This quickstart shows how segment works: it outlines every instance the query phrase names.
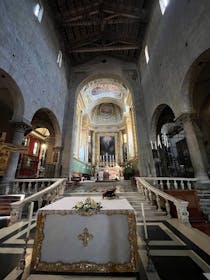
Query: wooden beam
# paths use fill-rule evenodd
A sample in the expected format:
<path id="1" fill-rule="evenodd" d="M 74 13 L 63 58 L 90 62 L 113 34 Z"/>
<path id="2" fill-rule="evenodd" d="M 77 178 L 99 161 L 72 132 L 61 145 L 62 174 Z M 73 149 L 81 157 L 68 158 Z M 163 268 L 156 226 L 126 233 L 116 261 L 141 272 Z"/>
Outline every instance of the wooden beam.
<path id="1" fill-rule="evenodd" d="M 97 20 L 82 20 L 80 21 L 67 21 L 62 24 L 62 26 L 83 26 L 100 25 L 101 23 L 101 21 Z M 140 22 L 140 19 L 134 18 L 118 18 L 114 19 L 110 19 L 108 20 L 104 19 L 104 23 L 109 25 L 116 24 L 129 24 L 136 23 Z"/>
<path id="2" fill-rule="evenodd" d="M 123 45 L 124 46 L 120 45 L 116 46 L 100 47 L 90 47 L 84 48 L 72 49 L 68 51 L 71 53 L 84 53 L 99 52 L 116 51 L 128 50 L 139 49 L 140 49 L 140 47 L 136 45 L 126 45 L 128 46 Z"/>
<path id="3" fill-rule="evenodd" d="M 148 14 L 147 10 L 129 6 L 121 4 L 118 3 L 117 5 L 114 3 L 109 2 L 105 2 L 103 10 L 107 13 L 110 14 L 114 14 L 116 13 L 122 16 L 131 18 L 135 18 L 144 20 L 147 16 Z"/>

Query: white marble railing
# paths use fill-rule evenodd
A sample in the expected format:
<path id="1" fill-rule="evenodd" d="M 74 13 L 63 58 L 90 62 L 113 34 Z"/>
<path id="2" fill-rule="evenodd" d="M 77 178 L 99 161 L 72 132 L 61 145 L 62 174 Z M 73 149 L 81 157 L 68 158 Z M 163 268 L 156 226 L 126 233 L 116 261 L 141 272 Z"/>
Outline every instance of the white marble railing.
<path id="1" fill-rule="evenodd" d="M 152 204 L 155 203 L 157 206 L 158 211 L 162 211 L 161 207 L 165 207 L 167 215 L 169 218 L 171 217 L 170 212 L 170 203 L 168 202 L 172 202 L 175 205 L 177 213 L 178 218 L 182 223 L 189 224 L 189 213 L 187 209 L 189 202 L 176 198 L 170 195 L 155 187 L 154 187 L 149 183 L 142 177 L 135 177 L 136 181 L 138 190 L 140 193 L 144 194 L 146 200 Z"/>
<path id="2" fill-rule="evenodd" d="M 51 184 L 47 187 L 27 197 L 23 200 L 12 203 L 11 206 L 12 210 L 11 211 L 11 217 L 10 224 L 14 223 L 22 218 L 22 213 L 24 208 L 25 210 L 27 207 L 31 207 L 31 204 L 35 201 L 37 201 L 38 207 L 37 211 L 42 205 L 43 200 L 44 201 L 48 204 L 58 199 L 63 195 L 65 188 L 67 179 L 63 178 L 61 179 L 34 179 L 16 180 L 14 181 L 19 181 L 19 183 L 25 181 L 23 182 L 28 183 L 24 185 L 29 187 L 30 182 L 33 183 L 36 181 L 41 182 L 51 182 Z M 39 184 L 37 185 L 36 183 L 34 184 L 38 186 Z"/>
<path id="3" fill-rule="evenodd" d="M 47 178 L 43 179 L 43 178 L 41 179 L 16 179 L 11 182 L 12 184 L 12 188 L 11 193 L 16 194 L 24 193 L 27 197 L 28 196 L 32 194 L 36 193 L 48 187 L 58 180 L 57 178 Z"/>
<path id="4" fill-rule="evenodd" d="M 143 178 L 154 186 L 155 186 L 163 190 L 165 189 L 170 190 L 176 189 L 180 189 L 184 190 L 185 189 L 190 190 L 194 189 L 194 185 L 197 180 L 196 178 L 188 178 L 170 177 L 141 177 Z"/>

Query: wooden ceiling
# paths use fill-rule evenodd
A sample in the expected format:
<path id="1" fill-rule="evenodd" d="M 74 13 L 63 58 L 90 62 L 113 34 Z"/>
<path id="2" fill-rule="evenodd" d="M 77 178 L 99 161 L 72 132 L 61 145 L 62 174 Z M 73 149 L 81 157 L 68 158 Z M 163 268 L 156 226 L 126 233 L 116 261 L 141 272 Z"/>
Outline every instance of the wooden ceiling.
<path id="1" fill-rule="evenodd" d="M 52 0 L 47 0 L 48 4 L 51 8 L 60 34 L 61 34 L 61 39 L 64 43 L 65 52 L 70 58 L 71 64 L 76 65 L 84 62 L 98 55 L 102 55 L 104 54 L 135 62 L 139 56 L 146 27 L 148 23 L 153 0 Z"/>

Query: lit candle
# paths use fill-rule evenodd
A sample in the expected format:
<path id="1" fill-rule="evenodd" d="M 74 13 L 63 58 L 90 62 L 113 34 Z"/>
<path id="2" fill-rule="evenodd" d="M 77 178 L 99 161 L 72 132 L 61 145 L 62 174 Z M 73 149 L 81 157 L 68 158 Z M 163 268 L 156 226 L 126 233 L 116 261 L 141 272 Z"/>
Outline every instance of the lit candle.
<path id="1" fill-rule="evenodd" d="M 34 202 L 31 202 L 29 216 L 28 226 L 26 236 L 27 240 L 29 237 L 31 226 L 33 212 L 34 206 Z"/>
<path id="2" fill-rule="evenodd" d="M 146 222 L 145 218 L 144 205 L 142 202 L 141 205 L 142 214 L 144 229 L 145 239 L 147 240 L 148 239 L 148 235 Z"/>

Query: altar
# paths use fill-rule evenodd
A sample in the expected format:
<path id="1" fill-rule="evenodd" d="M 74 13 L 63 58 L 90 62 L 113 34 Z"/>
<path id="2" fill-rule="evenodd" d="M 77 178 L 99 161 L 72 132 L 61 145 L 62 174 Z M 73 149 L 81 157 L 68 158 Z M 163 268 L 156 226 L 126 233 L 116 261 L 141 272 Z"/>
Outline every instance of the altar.
<path id="1" fill-rule="evenodd" d="M 126 199 L 103 200 L 99 197 L 94 197 L 95 202 L 100 202 L 103 208 L 98 212 L 80 212 L 72 208 L 79 202 L 85 200 L 85 197 L 66 197 L 52 204 L 38 210 L 36 233 L 33 250 L 32 261 L 32 270 L 36 271 L 59 272 L 135 272 L 137 263 L 137 246 L 136 223 L 134 210 Z"/>

